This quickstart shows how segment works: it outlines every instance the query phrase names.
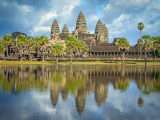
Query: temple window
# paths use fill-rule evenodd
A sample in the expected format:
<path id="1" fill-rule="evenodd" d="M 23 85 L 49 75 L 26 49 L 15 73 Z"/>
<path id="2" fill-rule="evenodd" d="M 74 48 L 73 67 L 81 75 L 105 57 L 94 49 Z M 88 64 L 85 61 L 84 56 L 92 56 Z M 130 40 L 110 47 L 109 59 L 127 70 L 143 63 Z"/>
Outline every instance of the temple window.
<path id="1" fill-rule="evenodd" d="M 97 52 L 95 52 L 95 55 L 97 55 Z"/>
<path id="2" fill-rule="evenodd" d="M 95 53 L 91 52 L 92 55 L 95 55 L 93 54 Z"/>
<path id="3" fill-rule="evenodd" d="M 98 52 L 98 55 L 100 55 L 100 52 Z"/>
<path id="4" fill-rule="evenodd" d="M 110 52 L 108 52 L 108 55 L 110 55 Z"/>
<path id="5" fill-rule="evenodd" d="M 107 55 L 107 52 L 105 52 L 105 55 Z"/>

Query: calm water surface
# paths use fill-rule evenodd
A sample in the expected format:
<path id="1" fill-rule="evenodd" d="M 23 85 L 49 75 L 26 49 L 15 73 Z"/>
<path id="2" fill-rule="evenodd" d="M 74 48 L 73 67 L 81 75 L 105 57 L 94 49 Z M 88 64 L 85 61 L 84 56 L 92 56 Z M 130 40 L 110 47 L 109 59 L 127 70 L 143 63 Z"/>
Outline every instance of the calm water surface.
<path id="1" fill-rule="evenodd" d="M 0 120 L 18 120 L 16 119 L 24 120 L 45 120 L 49 119 L 62 120 L 68 120 L 81 119 L 92 120 L 96 119 L 103 120 L 117 120 L 124 119 L 147 120 L 160 120 L 160 66 L 147 66 L 147 70 L 142 66 L 129 66 L 107 65 L 38 65 L 21 65 L 19 66 L 0 66 Z"/>

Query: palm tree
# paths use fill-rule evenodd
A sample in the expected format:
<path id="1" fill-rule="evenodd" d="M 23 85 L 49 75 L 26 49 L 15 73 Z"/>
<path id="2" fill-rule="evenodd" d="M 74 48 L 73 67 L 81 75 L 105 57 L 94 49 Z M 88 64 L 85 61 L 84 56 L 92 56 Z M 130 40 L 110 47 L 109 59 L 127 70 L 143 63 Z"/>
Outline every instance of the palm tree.
<path id="1" fill-rule="evenodd" d="M 22 60 L 22 52 L 23 48 L 27 45 L 28 41 L 26 36 L 21 34 L 18 36 L 17 37 L 17 44 L 16 42 L 17 47 L 21 49 L 21 62 Z"/>
<path id="2" fill-rule="evenodd" d="M 41 46 L 41 47 L 43 50 L 43 62 L 44 60 L 44 47 L 46 47 L 46 44 L 50 43 L 49 42 L 48 37 L 44 35 L 41 35 L 39 39 L 39 41 L 38 41 Z"/>
<path id="3" fill-rule="evenodd" d="M 125 52 L 128 48 L 129 50 L 130 45 L 128 40 L 126 39 L 128 38 L 123 37 L 121 38 L 120 38 L 117 44 L 117 45 L 120 50 L 121 52 L 122 50 L 123 56 L 123 65 L 124 63 L 124 58 Z"/>
<path id="4" fill-rule="evenodd" d="M 80 55 L 83 51 L 83 53 L 88 51 L 88 47 L 87 46 L 83 40 L 77 40 L 76 45 L 76 49 L 79 53 Z"/>
<path id="5" fill-rule="evenodd" d="M 3 46 L 2 41 L 0 37 L 0 53 L 4 53 L 5 51 L 4 44 Z"/>
<path id="6" fill-rule="evenodd" d="M 142 45 L 145 50 L 145 68 L 146 66 L 146 51 L 154 47 L 153 46 L 152 40 L 150 35 L 143 35 L 142 38 L 143 42 L 141 42 Z"/>
<path id="7" fill-rule="evenodd" d="M 27 36 L 28 42 L 27 44 L 29 56 L 29 61 L 33 60 L 31 58 L 31 53 L 33 52 L 34 48 L 36 42 L 34 37 L 30 36 Z"/>
<path id="8" fill-rule="evenodd" d="M 157 37 L 153 37 L 151 38 L 153 42 L 153 46 L 155 59 L 156 61 L 156 55 L 155 50 L 160 47 L 160 36 L 155 36 Z"/>
<path id="9" fill-rule="evenodd" d="M 72 53 L 73 51 L 76 47 L 76 43 L 77 41 L 76 36 L 75 36 L 71 34 L 69 34 L 65 39 L 66 49 L 69 50 L 70 50 L 70 64 L 72 64 Z"/>
<path id="10" fill-rule="evenodd" d="M 56 64 L 58 64 L 58 56 L 59 56 L 63 53 L 63 49 L 62 45 L 58 44 L 54 44 L 56 45 L 53 45 L 51 49 L 51 53 L 55 56 L 56 56 Z"/>
<path id="11" fill-rule="evenodd" d="M 14 45 L 14 38 L 11 36 L 13 35 L 7 34 L 6 33 L 2 39 L 2 43 L 7 51 L 7 59 L 8 57 L 8 48 L 10 45 Z"/>
<path id="12" fill-rule="evenodd" d="M 144 28 L 144 24 L 141 22 L 139 22 L 137 27 L 138 29 L 139 31 L 140 29 L 140 40 L 141 38 L 141 32 Z M 141 45 L 140 47 L 140 59 L 141 57 Z"/>

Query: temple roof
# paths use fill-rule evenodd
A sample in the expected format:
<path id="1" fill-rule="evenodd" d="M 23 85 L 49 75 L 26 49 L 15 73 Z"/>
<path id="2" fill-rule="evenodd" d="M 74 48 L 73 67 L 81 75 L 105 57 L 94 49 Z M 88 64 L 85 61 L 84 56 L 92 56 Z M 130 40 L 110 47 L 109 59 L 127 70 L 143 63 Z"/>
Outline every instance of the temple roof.
<path id="1" fill-rule="evenodd" d="M 108 36 L 108 30 L 105 24 L 104 24 L 103 28 L 104 34 Z"/>
<path id="2" fill-rule="evenodd" d="M 59 33 L 59 26 L 56 19 L 55 18 L 51 28 L 51 33 L 55 34 L 53 33 Z"/>
<path id="3" fill-rule="evenodd" d="M 95 32 L 96 34 L 103 33 L 104 28 L 102 23 L 100 19 L 99 19 L 96 25 Z"/>
<path id="4" fill-rule="evenodd" d="M 68 28 L 67 28 L 66 24 L 65 24 L 62 31 L 63 34 L 69 34 Z"/>
<path id="5" fill-rule="evenodd" d="M 86 21 L 84 16 L 82 12 L 83 11 L 81 11 L 77 19 L 76 28 L 76 29 L 81 28 L 86 28 Z"/>

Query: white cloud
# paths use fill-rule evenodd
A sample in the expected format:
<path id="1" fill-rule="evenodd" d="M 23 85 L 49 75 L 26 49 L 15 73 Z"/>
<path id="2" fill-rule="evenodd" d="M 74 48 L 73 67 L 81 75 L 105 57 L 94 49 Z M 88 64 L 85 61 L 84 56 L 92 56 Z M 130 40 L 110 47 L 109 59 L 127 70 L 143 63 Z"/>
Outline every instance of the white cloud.
<path id="1" fill-rule="evenodd" d="M 31 12 L 32 10 L 31 11 L 32 8 L 30 6 L 24 5 L 19 6 L 21 5 L 17 5 L 17 6 L 20 10 L 21 11 L 24 13 Z"/>
<path id="2" fill-rule="evenodd" d="M 34 26 L 32 30 L 29 30 L 29 31 L 31 34 L 31 36 L 37 36 L 41 35 L 46 32 L 50 32 L 51 31 L 51 27 L 47 26 L 35 26 L 35 28 Z"/>
<path id="3" fill-rule="evenodd" d="M 66 5 L 64 6 L 62 12 L 61 11 L 61 16 L 65 17 L 66 18 L 70 17 L 72 11 L 75 7 L 80 5 L 81 1 L 82 0 L 75 0 L 77 1 L 73 0 L 68 0 L 66 1 L 72 4 Z"/>
<path id="4" fill-rule="evenodd" d="M 96 15 L 91 15 L 89 16 L 88 16 L 86 20 L 89 22 L 98 22 L 98 19 Z"/>
<path id="5" fill-rule="evenodd" d="M 53 12 L 50 12 L 45 15 L 40 18 L 42 18 L 40 22 L 39 21 L 39 25 L 41 25 L 45 22 L 53 18 L 58 16 L 56 11 L 51 11 Z"/>
<path id="6" fill-rule="evenodd" d="M 35 26 L 33 29 L 34 32 L 45 31 L 50 31 L 52 29 L 50 27 L 40 26 Z"/>

